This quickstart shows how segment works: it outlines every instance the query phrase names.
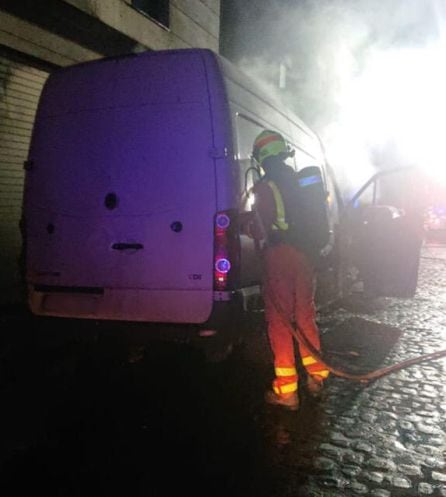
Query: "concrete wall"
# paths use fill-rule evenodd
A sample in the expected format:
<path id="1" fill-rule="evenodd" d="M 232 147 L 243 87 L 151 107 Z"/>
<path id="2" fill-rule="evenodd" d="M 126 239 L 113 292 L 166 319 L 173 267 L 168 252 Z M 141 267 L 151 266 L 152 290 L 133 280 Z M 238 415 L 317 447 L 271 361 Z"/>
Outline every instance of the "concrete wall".
<path id="1" fill-rule="evenodd" d="M 131 0 L 39 0 L 39 2 L 23 0 L 3 0 L 0 4 L 0 44 L 54 65 L 62 66 L 99 57 L 150 49 L 157 50 L 168 48 L 195 47 L 208 47 L 218 52 L 220 20 L 220 0 L 170 0 L 170 27 L 166 29 L 153 20 L 139 12 L 131 6 Z"/>
<path id="2" fill-rule="evenodd" d="M 105 24 L 124 33 L 145 47 L 154 49 L 188 47 L 206 47 L 218 51 L 219 29 L 219 8 L 220 0 L 170 0 L 170 30 L 155 25 L 148 29 L 148 19 L 140 13 L 131 7 L 131 0 L 112 0 L 100 2 L 93 0 L 64 0 L 68 3 L 99 19 Z"/>
<path id="3" fill-rule="evenodd" d="M 166 29 L 131 6 L 131 0 L 39 0 L 39 2 L 24 0 L 3 0 L 0 4 L 0 45 L 7 47 L 57 66 L 63 66 L 100 57 L 152 49 L 156 50 L 169 48 L 200 47 L 210 48 L 217 52 L 219 48 L 219 18 L 220 0 L 170 0 L 170 27 Z"/>

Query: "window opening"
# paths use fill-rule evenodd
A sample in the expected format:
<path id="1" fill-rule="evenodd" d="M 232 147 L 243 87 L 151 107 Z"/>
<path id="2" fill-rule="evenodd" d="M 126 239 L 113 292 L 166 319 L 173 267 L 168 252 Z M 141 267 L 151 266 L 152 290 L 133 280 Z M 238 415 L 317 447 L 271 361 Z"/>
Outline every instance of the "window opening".
<path id="1" fill-rule="evenodd" d="M 137 10 L 143 14 L 148 16 L 159 23 L 164 27 L 169 28 L 169 0 L 132 0 L 131 5 Z"/>

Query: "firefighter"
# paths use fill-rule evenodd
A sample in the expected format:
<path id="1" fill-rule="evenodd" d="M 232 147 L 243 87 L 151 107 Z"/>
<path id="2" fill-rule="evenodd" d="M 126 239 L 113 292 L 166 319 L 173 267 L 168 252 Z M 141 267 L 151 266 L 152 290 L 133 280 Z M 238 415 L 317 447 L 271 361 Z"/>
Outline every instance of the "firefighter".
<path id="1" fill-rule="evenodd" d="M 257 222 L 252 224 L 248 234 L 258 240 L 262 240 L 262 253 L 264 272 L 263 291 L 269 342 L 273 353 L 275 377 L 271 389 L 266 392 L 265 399 L 267 403 L 282 406 L 290 410 L 297 410 L 299 406 L 299 375 L 296 366 L 295 342 L 293 334 L 285 320 L 302 331 L 316 349 L 320 349 L 319 331 L 315 321 L 314 284 L 315 278 L 312 260 L 307 253 L 287 241 L 286 232 L 288 228 L 286 220 L 286 195 L 287 173 L 293 169 L 284 162 L 287 158 L 294 155 L 281 134 L 270 130 L 264 130 L 256 138 L 253 145 L 253 156 L 265 174 L 254 187 L 255 200 L 253 209 Z M 299 353 L 303 368 L 307 371 L 307 390 L 313 396 L 318 396 L 329 372 L 324 365 L 314 358 L 303 344 L 298 343 Z"/>

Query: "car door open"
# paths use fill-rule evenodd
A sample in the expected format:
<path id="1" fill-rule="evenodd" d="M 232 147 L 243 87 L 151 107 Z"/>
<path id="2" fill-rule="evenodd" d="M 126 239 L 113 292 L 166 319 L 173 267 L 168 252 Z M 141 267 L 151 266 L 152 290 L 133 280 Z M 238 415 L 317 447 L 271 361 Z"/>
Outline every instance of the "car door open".
<path id="1" fill-rule="evenodd" d="M 413 168 L 397 168 L 376 173 L 354 196 L 346 205 L 342 219 L 342 226 L 345 263 L 352 271 L 356 271 L 357 279 L 362 285 L 364 292 L 371 296 L 413 297 L 417 286 L 420 252 L 424 237 L 423 220 L 423 207 L 425 199 L 423 192 L 423 185 L 418 172 Z"/>

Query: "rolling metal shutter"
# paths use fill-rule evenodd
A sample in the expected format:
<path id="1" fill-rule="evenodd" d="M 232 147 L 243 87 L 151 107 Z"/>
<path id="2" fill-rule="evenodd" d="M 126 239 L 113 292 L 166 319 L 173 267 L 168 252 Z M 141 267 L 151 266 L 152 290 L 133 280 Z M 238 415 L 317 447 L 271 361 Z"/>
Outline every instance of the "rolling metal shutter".
<path id="1" fill-rule="evenodd" d="M 18 261 L 21 249 L 21 237 L 19 225 L 23 190 L 24 175 L 23 164 L 27 157 L 35 114 L 40 94 L 48 73 L 20 63 L 15 62 L 0 56 L 0 260 L 1 264 L 0 277 L 0 304 L 13 303 L 21 300 L 20 289 L 20 269 Z"/>

